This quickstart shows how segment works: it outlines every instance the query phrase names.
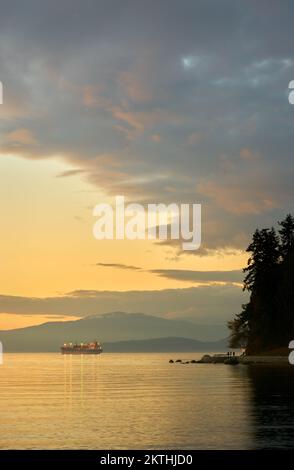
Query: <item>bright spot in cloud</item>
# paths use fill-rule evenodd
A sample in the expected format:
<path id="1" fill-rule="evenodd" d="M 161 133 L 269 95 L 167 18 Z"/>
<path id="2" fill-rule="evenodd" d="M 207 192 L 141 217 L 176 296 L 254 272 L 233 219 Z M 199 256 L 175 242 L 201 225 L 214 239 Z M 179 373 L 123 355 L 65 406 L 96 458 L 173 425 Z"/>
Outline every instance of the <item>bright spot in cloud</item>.
<path id="1" fill-rule="evenodd" d="M 197 59 L 195 57 L 191 56 L 185 56 L 181 58 L 181 62 L 184 69 L 187 70 L 192 68 L 196 66 L 197 62 Z"/>

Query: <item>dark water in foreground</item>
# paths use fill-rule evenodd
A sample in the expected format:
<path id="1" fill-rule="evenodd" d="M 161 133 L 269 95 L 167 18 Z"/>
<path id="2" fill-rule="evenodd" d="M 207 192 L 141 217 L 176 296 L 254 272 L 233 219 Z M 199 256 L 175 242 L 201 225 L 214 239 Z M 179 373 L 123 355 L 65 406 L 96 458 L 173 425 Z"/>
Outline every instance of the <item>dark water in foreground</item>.
<path id="1" fill-rule="evenodd" d="M 255 366 L 234 366 L 203 364 L 191 365 L 169 364 L 168 358 L 198 358 L 202 354 L 105 354 L 98 356 L 64 356 L 57 354 L 6 354 L 0 369 L 0 449 L 59 449 L 66 448 L 89 449 L 164 449 L 237 449 L 294 447 L 294 366 L 285 367 Z"/>

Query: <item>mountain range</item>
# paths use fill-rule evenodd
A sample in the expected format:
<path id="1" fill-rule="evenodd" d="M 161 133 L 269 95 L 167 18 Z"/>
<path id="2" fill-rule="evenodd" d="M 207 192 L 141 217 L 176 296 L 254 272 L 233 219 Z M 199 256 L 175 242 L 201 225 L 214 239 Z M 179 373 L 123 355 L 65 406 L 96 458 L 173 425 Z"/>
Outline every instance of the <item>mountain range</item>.
<path id="1" fill-rule="evenodd" d="M 199 326 L 191 322 L 164 318 L 138 313 L 113 312 L 102 315 L 92 316 L 73 321 L 48 322 L 44 324 L 11 330 L 0 331 L 0 340 L 3 345 L 4 351 L 25 352 L 48 352 L 59 351 L 60 346 L 65 342 L 76 342 L 97 340 L 103 343 L 104 351 L 182 351 L 186 350 L 203 351 L 211 350 L 218 351 L 226 348 L 226 340 L 214 341 L 199 341 Z"/>

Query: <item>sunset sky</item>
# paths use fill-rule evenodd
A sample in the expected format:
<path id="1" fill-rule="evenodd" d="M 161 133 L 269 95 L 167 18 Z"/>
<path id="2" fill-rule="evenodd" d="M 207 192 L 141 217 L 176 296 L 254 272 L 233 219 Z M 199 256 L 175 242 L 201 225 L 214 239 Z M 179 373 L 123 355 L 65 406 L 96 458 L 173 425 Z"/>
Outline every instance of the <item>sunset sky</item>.
<path id="1" fill-rule="evenodd" d="M 294 2 L 261 1 L 257 2 L 172 0 L 75 1 L 63 0 L 47 2 L 29 0 L 25 2 L 1 1 L 0 30 L 0 79 L 3 84 L 4 102 L 0 107 L 0 203 L 1 214 L 0 275 L 0 329 L 14 328 L 57 319 L 70 319 L 117 310 L 189 319 L 202 324 L 220 324 L 239 311 L 247 296 L 241 290 L 242 270 L 248 257 L 244 251 L 255 227 L 270 226 L 293 210 L 293 142 L 294 108 L 288 101 L 288 83 L 294 78 L 293 33 Z M 93 236 L 93 207 L 100 202 L 114 203 L 115 195 L 124 195 L 128 202 L 149 203 L 202 203 L 202 247 L 196 252 L 183 252 L 178 241 L 97 241 Z"/>

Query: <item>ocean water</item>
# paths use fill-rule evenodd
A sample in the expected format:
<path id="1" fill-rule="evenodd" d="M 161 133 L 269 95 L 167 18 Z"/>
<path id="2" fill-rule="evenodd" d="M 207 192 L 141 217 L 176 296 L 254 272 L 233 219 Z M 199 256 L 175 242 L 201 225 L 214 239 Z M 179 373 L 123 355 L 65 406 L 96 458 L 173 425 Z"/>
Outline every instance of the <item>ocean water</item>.
<path id="1" fill-rule="evenodd" d="M 4 354 L 4 364 L 0 366 L 0 449 L 233 449 L 282 448 L 294 446 L 294 367 L 244 366 L 234 366 L 203 364 L 168 364 L 169 358 L 196 359 L 202 355 L 197 353 L 141 354 L 103 354 L 99 356 L 63 356 L 55 353 L 27 354 Z"/>

